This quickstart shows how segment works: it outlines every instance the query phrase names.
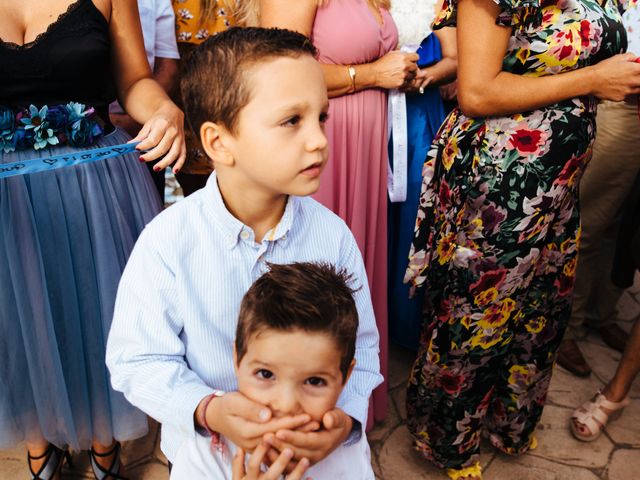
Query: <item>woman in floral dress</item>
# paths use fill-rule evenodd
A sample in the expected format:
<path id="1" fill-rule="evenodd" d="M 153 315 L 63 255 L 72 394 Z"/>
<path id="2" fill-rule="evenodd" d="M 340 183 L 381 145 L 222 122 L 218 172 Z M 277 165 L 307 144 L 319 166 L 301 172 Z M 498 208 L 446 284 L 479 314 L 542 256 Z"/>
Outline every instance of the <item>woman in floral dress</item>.
<path id="1" fill-rule="evenodd" d="M 616 4 L 609 0 L 602 6 L 593 0 L 508 0 L 447 0 L 434 28 L 457 24 L 460 108 L 451 113 L 438 133 L 423 169 L 424 178 L 414 240 L 406 279 L 415 288 L 426 286 L 428 310 L 420 349 L 410 377 L 407 394 L 408 424 L 418 450 L 438 466 L 448 469 L 451 478 L 480 479 L 479 450 L 480 433 L 485 433 L 494 446 L 508 454 L 520 454 L 535 446 L 534 431 L 543 410 L 556 352 L 570 315 L 579 228 L 576 187 L 589 158 L 594 137 L 597 98 L 621 101 L 626 95 L 640 92 L 640 68 L 632 54 L 618 55 L 626 50 L 626 36 Z"/>

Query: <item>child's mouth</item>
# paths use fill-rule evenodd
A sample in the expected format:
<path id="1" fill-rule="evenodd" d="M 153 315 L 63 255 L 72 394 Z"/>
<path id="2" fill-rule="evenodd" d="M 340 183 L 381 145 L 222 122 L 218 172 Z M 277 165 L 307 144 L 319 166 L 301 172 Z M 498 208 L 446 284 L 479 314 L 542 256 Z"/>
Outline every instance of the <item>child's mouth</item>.
<path id="1" fill-rule="evenodd" d="M 322 163 L 318 162 L 313 164 L 301 171 L 301 174 L 310 177 L 314 177 L 319 176 L 322 170 Z"/>

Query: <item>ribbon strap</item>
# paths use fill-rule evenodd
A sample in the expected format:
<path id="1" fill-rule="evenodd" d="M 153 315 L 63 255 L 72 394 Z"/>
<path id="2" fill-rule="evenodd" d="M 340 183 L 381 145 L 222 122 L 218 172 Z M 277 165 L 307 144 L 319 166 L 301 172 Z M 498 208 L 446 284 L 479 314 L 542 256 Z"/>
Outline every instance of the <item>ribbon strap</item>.
<path id="1" fill-rule="evenodd" d="M 388 103 L 388 135 L 392 140 L 393 168 L 389 159 L 387 167 L 387 185 L 390 202 L 402 202 L 406 200 L 407 190 L 407 155 L 408 157 L 407 133 L 406 98 L 404 93 L 397 90 L 393 90 L 389 92 Z"/>
<path id="2" fill-rule="evenodd" d="M 130 153 L 134 151 L 137 143 L 127 143 L 118 145 L 93 149 L 71 152 L 59 155 L 3 164 L 0 164 L 0 179 L 15 176 L 30 174 L 93 162 Z"/>
<path id="3" fill-rule="evenodd" d="M 407 192 L 407 177 L 408 149 L 406 97 L 404 93 L 398 90 L 390 90 L 388 97 L 388 138 L 392 140 L 393 168 L 389 159 L 387 167 L 387 186 L 390 201 L 394 203 L 406 201 Z M 405 45 L 400 50 L 404 52 L 415 52 L 419 45 Z"/>

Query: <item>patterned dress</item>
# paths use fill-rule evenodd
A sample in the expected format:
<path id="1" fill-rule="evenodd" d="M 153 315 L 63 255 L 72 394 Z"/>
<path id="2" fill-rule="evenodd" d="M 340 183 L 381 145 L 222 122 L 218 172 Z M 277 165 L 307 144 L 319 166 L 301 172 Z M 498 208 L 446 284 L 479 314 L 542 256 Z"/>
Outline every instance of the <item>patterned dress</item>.
<path id="1" fill-rule="evenodd" d="M 424 177 L 414 239 L 405 280 L 417 288 L 425 285 L 428 309 L 418 356 L 411 373 L 407 394 L 408 424 L 418 450 L 440 467 L 463 468 L 479 461 L 479 436 L 485 432 L 492 444 L 508 454 L 520 454 L 528 449 L 544 406 L 556 351 L 569 319 L 580 227 L 577 206 L 578 181 L 589 159 L 595 132 L 596 98 L 582 97 L 566 100 L 544 108 L 503 117 L 468 118 L 457 108 L 448 116 L 435 139 L 423 170 Z M 552 0 L 541 5 L 535 0 L 496 0 L 502 9 L 495 23 L 513 29 L 503 64 L 503 71 L 535 77 L 557 74 L 592 65 L 626 49 L 626 35 L 617 6 L 609 0 L 602 7 L 594 0 Z M 456 0 L 448 0 L 435 28 L 455 24 Z"/>
<path id="2" fill-rule="evenodd" d="M 236 7 L 235 2 L 231 1 L 226 2 L 213 0 L 209 2 L 215 4 L 212 13 L 211 18 L 203 21 L 202 16 L 204 12 L 202 0 L 172 0 L 176 21 L 176 37 L 178 42 L 185 43 L 199 44 L 203 42 L 211 36 L 226 30 L 231 26 L 235 24 L 234 13 Z"/>

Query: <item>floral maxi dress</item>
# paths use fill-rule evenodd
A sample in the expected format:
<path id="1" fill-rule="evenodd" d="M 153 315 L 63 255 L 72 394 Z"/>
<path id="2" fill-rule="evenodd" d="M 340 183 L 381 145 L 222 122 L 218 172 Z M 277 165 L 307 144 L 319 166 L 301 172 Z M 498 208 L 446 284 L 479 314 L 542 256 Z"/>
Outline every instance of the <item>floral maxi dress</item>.
<path id="1" fill-rule="evenodd" d="M 510 454 L 524 453 L 529 447 L 544 406 L 555 355 L 569 318 L 579 236 L 578 181 L 589 159 L 595 132 L 596 99 L 582 96 L 528 112 L 501 117 L 468 118 L 457 108 L 448 116 L 433 143 L 423 169 L 424 177 L 413 245 L 405 281 L 416 287 L 426 286 L 427 310 L 419 354 L 411 372 L 407 396 L 408 424 L 418 451 L 440 467 L 463 468 L 478 462 L 480 434 L 485 433 L 494 446 Z M 520 75 L 535 76 L 553 75 L 592 65 L 626 49 L 626 35 L 617 6 L 608 0 L 603 7 L 593 0 L 558 0 L 540 4 L 535 0 L 497 0 L 502 10 L 495 23 L 513 29 L 502 70 Z M 434 28 L 455 24 L 456 0 L 446 0 L 444 9 Z"/>

